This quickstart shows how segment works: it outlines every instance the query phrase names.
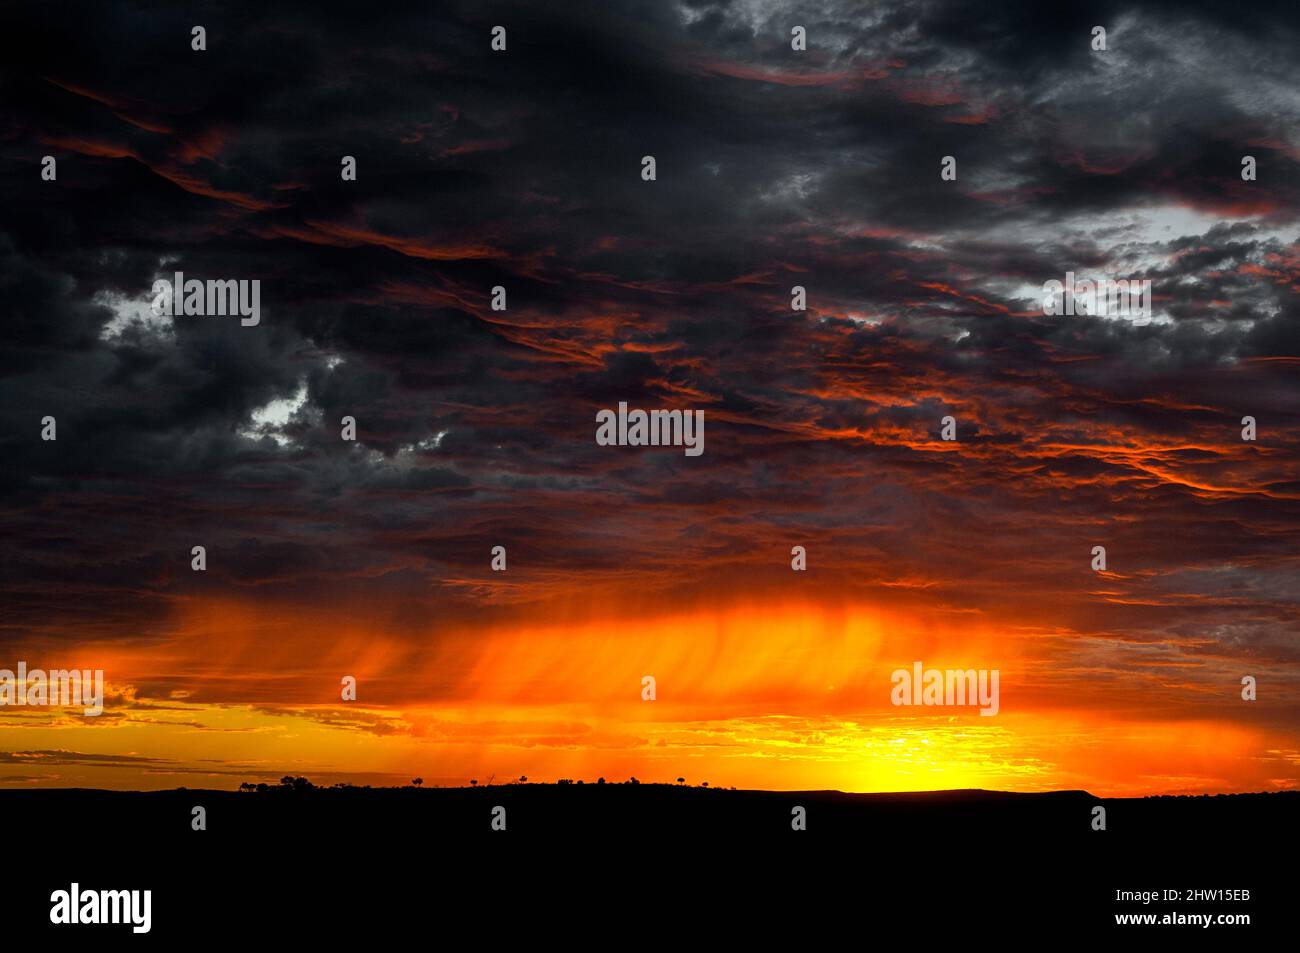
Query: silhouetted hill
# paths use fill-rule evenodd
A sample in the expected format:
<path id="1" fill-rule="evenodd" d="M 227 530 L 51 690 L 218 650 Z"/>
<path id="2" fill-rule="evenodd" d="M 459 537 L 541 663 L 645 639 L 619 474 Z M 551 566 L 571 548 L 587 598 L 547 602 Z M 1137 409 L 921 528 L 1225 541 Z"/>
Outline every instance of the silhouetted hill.
<path id="1" fill-rule="evenodd" d="M 804 833 L 812 837 L 870 836 L 875 839 L 910 838 L 981 829 L 1005 838 L 1031 838 L 1053 843 L 1128 841 L 1134 838 L 1195 838 L 1205 844 L 1245 836 L 1272 836 L 1296 830 L 1300 793 L 1106 799 L 1081 791 L 1026 794 L 973 790 L 886 794 L 851 794 L 835 791 L 774 792 L 627 783 L 596 785 L 512 784 L 472 788 L 376 788 L 344 787 L 291 790 L 277 786 L 261 793 L 190 789 L 150 792 L 124 792 L 78 789 L 0 791 L 0 810 L 41 826 L 74 815 L 102 830 L 130 829 L 134 836 L 167 841 L 191 830 L 192 807 L 206 809 L 207 833 L 223 839 L 265 836 L 313 838 L 323 827 L 357 837 L 426 829 L 446 838 L 475 838 L 502 833 L 492 829 L 493 808 L 504 807 L 506 832 L 520 836 L 561 838 L 569 841 L 649 834 L 762 837 Z M 1093 831 L 1092 810 L 1099 805 L 1106 809 L 1106 831 Z M 801 806 L 806 813 L 806 831 L 792 831 L 793 810 Z"/>

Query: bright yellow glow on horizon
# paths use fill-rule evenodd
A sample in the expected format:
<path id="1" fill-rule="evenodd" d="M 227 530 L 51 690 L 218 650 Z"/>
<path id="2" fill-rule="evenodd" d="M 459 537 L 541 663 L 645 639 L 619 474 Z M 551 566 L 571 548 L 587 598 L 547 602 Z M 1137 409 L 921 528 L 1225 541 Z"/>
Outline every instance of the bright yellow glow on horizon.
<path id="1" fill-rule="evenodd" d="M 1192 685 L 1186 711 L 1163 706 L 1160 717 L 1116 716 L 1112 698 L 1131 699 L 1132 688 L 1098 676 L 1094 657 L 1073 670 L 1051 653 L 1052 640 L 984 625 L 980 620 L 912 617 L 869 609 L 782 603 L 634 618 L 593 611 L 583 617 L 489 629 L 411 633 L 368 629 L 363 618 L 215 603 L 190 606 L 175 639 L 136 649 L 83 644 L 76 664 L 105 669 L 111 696 L 99 720 L 56 709 L 13 709 L 0 712 L 0 747 L 12 753 L 0 767 L 0 784 L 139 788 L 222 787 L 294 774 L 318 781 L 393 784 L 421 775 L 432 785 L 498 777 L 675 780 L 743 788 L 891 791 L 981 788 L 1025 791 L 1082 788 L 1104 795 L 1297 788 L 1297 757 L 1284 736 L 1207 716 Z M 1000 713 L 982 718 L 976 708 L 892 706 L 890 673 L 920 660 L 929 668 L 999 669 Z M 339 700 L 339 681 L 345 673 L 358 677 L 357 702 Z M 649 674 L 658 682 L 655 701 L 641 700 L 641 678 Z"/>

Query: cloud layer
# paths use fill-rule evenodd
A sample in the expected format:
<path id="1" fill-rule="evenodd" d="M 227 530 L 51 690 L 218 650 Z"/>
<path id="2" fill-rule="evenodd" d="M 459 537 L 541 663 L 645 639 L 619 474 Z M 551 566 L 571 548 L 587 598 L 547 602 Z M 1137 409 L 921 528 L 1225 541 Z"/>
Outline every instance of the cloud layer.
<path id="1" fill-rule="evenodd" d="M 783 599 L 978 625 L 988 654 L 1003 632 L 1030 673 L 1020 690 L 1042 707 L 1124 703 L 1132 683 L 1160 699 L 1164 717 L 1191 717 L 1246 673 L 1268 673 L 1275 700 L 1261 713 L 1226 704 L 1216 716 L 1295 737 L 1296 705 L 1275 701 L 1296 686 L 1300 627 L 1300 247 L 1300 13 L 1293 4 L 1002 5 L 717 3 L 438 4 L 403 14 L 341 4 L 222 6 L 202 15 L 165 6 L 85 7 L 54 21 L 33 5 L 16 11 L 3 73 L 15 107 L 0 120 L 0 272 L 8 310 L 0 375 L 0 491 L 5 496 L 2 635 L 11 655 L 66 657 L 88 643 L 139 661 L 128 679 L 139 699 L 191 692 L 213 704 L 312 703 L 334 690 L 282 682 L 275 673 L 330 671 L 342 644 L 380 679 L 418 661 L 418 696 L 453 704 L 480 695 L 482 663 L 513 625 L 646 618 Z M 704 409 L 706 454 L 596 446 L 595 413 L 618 405 Z M 1043 316 L 1041 285 L 1066 274 L 1152 279 L 1152 320 Z M 263 321 L 151 315 L 152 283 L 172 274 L 261 280 Z M 193 17 L 206 18 L 207 51 L 190 50 Z M 791 546 L 808 547 L 809 573 L 790 572 Z M 508 548 L 508 573 L 488 569 L 494 545 Z M 1089 570 L 1094 545 L 1107 547 L 1109 573 Z M 192 546 L 208 549 L 207 573 L 190 571 Z M 808 52 L 790 50 L 792 26 L 807 27 Z M 489 49 L 493 25 L 507 26 L 507 52 Z M 58 159 L 57 181 L 40 181 L 43 155 Z M 43 416 L 57 418 L 58 441 L 39 439 Z M 344 415 L 357 419 L 357 442 L 339 440 Z M 1107 51 L 1089 48 L 1095 24 L 1107 27 Z M 357 181 L 340 179 L 341 157 L 356 157 Z M 940 439 L 943 416 L 957 419 L 957 442 Z M 956 158 L 957 181 L 940 180 L 942 157 Z M 507 289 L 508 310 L 490 309 L 492 287 Z M 794 285 L 806 288 L 808 311 L 790 309 Z M 1241 440 L 1242 417 L 1257 419 L 1258 440 Z M 1241 180 L 1244 155 L 1256 158 L 1258 180 Z M 395 687 L 375 705 L 415 703 Z M 640 177 L 644 155 L 656 157 L 656 181 Z"/>

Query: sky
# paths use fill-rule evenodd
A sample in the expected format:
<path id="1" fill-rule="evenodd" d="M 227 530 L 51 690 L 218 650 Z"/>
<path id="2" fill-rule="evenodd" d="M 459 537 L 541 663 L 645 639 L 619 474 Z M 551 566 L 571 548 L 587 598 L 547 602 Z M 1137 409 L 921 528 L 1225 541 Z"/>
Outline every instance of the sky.
<path id="1" fill-rule="evenodd" d="M 1300 788 L 1300 8 L 1293 3 L 838 3 L 578 0 L 561 4 L 431 3 L 402 13 L 358 4 L 101 4 L 7 7 L 0 121 L 0 547 L 0 668 L 104 670 L 104 714 L 63 707 L 0 707 L 0 786 L 221 789 L 289 774 L 357 784 L 623 778 L 786 790 L 1083 789 L 1107 796 Z M 703 411 L 705 451 L 598 444 L 595 415 L 619 406 Z M 154 282 L 180 271 L 192 278 L 259 280 L 261 319 L 152 313 Z M 1151 280 L 1150 316 L 1044 315 L 1042 286 L 1067 275 Z M 999 671 L 999 709 L 892 704 L 893 671 L 928 668 Z"/>

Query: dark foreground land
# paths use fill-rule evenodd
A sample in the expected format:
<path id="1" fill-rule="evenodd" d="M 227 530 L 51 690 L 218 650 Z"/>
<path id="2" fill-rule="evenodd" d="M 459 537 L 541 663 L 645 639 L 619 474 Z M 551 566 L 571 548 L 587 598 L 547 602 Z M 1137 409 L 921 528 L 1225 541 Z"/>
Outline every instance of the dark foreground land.
<path id="1" fill-rule="evenodd" d="M 1176 944 L 1257 940 L 1293 933 L 1300 908 L 1295 870 L 1300 828 L 1300 793 L 1104 800 L 1083 792 L 1020 794 L 975 791 L 888 795 L 743 791 L 647 785 L 524 785 L 450 789 L 358 788 L 242 792 L 186 790 L 147 793 L 68 790 L 0 792 L 0 814 L 9 832 L 2 922 L 9 931 L 54 930 L 75 941 L 91 936 L 133 946 L 179 939 L 359 937 L 388 942 L 412 932 L 444 942 L 467 934 L 489 943 L 512 936 L 548 943 L 586 935 L 594 945 L 664 945 L 689 928 L 697 941 L 737 945 L 744 936 L 768 946 L 817 946 L 843 936 L 882 941 L 900 929 L 917 941 L 968 936 L 975 948 L 995 948 L 1003 940 L 1129 932 L 1136 941 Z M 85 889 L 152 889 L 153 927 L 146 937 L 119 926 L 49 927 L 50 893 L 76 881 Z M 1251 924 L 1116 926 L 1115 914 L 1249 914 Z M 1148 902 L 1117 899 L 1116 891 L 1156 892 Z M 796 806 L 806 810 L 806 831 L 791 829 Z M 191 827 L 196 805 L 206 810 L 206 831 Z M 1093 830 L 1093 810 L 1106 809 L 1106 831 Z M 505 808 L 505 830 L 492 829 L 497 807 Z"/>

